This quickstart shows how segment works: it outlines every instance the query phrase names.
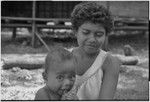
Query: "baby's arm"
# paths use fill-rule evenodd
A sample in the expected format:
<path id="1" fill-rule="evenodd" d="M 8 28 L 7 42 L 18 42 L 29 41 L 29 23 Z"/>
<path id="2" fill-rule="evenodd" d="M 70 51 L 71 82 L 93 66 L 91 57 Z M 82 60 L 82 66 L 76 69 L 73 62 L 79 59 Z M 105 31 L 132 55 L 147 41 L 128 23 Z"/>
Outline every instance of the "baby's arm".
<path id="1" fill-rule="evenodd" d="M 50 99 L 47 94 L 44 88 L 42 88 L 38 90 L 35 96 L 35 99 L 33 100 L 50 100 Z"/>

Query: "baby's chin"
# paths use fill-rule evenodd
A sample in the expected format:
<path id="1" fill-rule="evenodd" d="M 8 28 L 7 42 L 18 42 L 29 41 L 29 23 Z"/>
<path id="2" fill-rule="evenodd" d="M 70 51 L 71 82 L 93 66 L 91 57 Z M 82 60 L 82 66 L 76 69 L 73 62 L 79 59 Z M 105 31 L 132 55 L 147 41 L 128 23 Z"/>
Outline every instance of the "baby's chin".
<path id="1" fill-rule="evenodd" d="M 59 95 L 61 96 L 69 92 L 69 90 L 67 89 L 60 89 L 58 92 Z"/>

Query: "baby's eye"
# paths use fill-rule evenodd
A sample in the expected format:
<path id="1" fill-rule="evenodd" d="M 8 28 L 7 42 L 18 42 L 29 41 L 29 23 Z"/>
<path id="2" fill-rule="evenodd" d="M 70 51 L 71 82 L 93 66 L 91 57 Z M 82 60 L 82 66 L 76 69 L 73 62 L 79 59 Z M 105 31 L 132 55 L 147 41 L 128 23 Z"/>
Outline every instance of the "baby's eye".
<path id="1" fill-rule="evenodd" d="M 64 77 L 63 75 L 59 75 L 55 78 L 59 81 L 61 81 L 65 78 Z"/>
<path id="2" fill-rule="evenodd" d="M 70 79 L 71 80 L 75 80 L 75 75 L 71 75 L 67 77 Z"/>

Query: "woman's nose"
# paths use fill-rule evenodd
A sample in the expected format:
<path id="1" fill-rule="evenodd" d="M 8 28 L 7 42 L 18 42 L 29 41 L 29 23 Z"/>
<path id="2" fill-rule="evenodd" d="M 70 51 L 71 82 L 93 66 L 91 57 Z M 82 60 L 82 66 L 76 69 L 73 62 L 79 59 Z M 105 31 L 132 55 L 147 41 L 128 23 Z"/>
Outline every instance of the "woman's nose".
<path id="1" fill-rule="evenodd" d="M 96 38 L 94 34 L 92 33 L 91 32 L 89 39 L 91 42 L 96 41 Z"/>

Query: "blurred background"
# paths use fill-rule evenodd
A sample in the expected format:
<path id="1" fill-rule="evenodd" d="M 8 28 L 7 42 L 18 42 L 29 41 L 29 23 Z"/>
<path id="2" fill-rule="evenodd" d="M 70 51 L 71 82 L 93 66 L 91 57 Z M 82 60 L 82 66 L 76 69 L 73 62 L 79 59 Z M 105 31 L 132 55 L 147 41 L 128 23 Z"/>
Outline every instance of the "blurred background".
<path id="1" fill-rule="evenodd" d="M 86 2 L 84 1 L 2 1 L 1 4 L 1 62 L 5 65 L 1 67 L 2 71 L 1 75 L 2 79 L 1 86 L 2 100 L 33 100 L 35 94 L 38 89 L 44 85 L 44 81 L 43 81 L 41 76 L 43 60 L 45 56 L 48 51 L 47 49 L 52 47 L 55 45 L 62 46 L 67 49 L 71 49 L 78 46 L 77 44 L 76 37 L 73 33 L 71 29 L 70 15 L 75 5 L 81 2 Z M 148 100 L 148 81 L 149 59 L 148 54 L 149 50 L 148 46 L 149 42 L 149 1 L 97 1 L 98 4 L 103 5 L 112 13 L 114 21 L 114 29 L 109 35 L 103 47 L 104 50 L 108 51 L 113 54 L 125 55 L 125 50 L 124 52 L 125 45 L 129 45 L 133 51 L 129 51 L 134 53 L 134 56 L 138 57 L 138 63 L 135 65 L 124 65 L 121 67 L 118 85 L 117 90 L 115 97 L 116 100 Z"/>

